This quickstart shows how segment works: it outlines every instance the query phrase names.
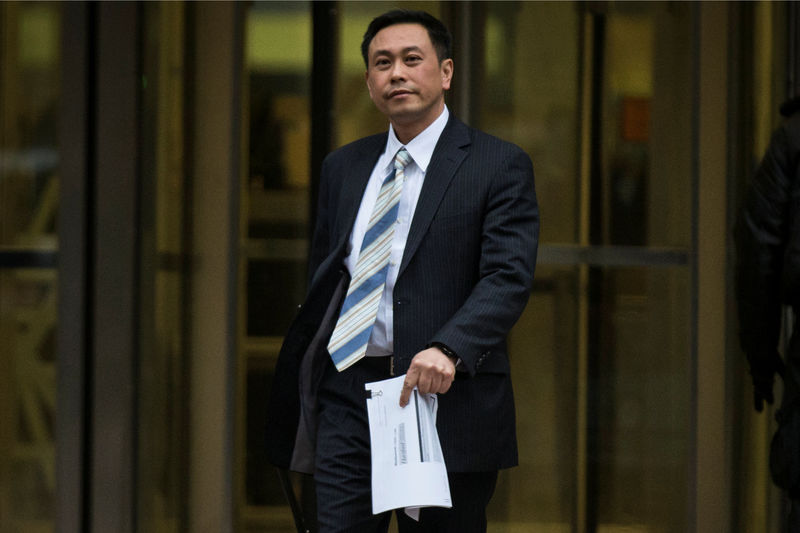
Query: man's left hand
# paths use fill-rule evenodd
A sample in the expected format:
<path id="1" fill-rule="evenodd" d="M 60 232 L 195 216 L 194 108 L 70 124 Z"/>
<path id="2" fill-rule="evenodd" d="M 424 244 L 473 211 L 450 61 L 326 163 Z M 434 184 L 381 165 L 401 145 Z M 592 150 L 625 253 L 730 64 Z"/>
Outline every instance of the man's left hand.
<path id="1" fill-rule="evenodd" d="M 408 404 L 411 393 L 415 386 L 423 394 L 446 393 L 454 380 L 456 361 L 446 355 L 438 347 L 430 347 L 416 354 L 412 360 L 405 379 L 400 399 L 400 406 L 404 407 Z"/>

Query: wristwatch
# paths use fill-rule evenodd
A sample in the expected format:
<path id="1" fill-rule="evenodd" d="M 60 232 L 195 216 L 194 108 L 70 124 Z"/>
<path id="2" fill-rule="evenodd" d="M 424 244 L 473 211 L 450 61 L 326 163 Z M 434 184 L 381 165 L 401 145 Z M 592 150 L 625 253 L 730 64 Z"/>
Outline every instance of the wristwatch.
<path id="1" fill-rule="evenodd" d="M 431 342 L 425 347 L 429 348 L 436 347 L 445 355 L 453 361 L 457 369 L 461 362 L 461 361 L 454 351 L 450 349 L 447 345 L 439 342 Z"/>

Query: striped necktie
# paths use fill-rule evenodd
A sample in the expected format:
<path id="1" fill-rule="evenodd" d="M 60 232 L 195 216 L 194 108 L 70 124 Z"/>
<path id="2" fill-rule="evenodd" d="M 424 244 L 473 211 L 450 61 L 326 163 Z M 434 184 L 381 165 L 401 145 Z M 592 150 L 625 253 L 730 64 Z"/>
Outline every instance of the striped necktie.
<path id="1" fill-rule="evenodd" d="M 386 178 L 382 185 L 364 237 L 354 272 L 336 325 L 328 345 L 328 350 L 338 371 L 344 370 L 365 356 L 367 345 L 375 322 L 389 267 L 389 260 L 394 230 L 404 178 L 404 170 L 411 160 L 407 150 L 403 148 L 395 155 L 393 172 Z"/>

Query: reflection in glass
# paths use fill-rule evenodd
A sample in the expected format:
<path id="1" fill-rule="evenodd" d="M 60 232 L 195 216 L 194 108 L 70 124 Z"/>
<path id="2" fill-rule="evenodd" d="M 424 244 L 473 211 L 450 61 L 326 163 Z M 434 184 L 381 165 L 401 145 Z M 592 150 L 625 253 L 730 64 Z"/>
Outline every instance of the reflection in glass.
<path id="1" fill-rule="evenodd" d="M 685 508 L 688 500 L 689 428 L 691 401 L 689 370 L 690 366 L 689 271 L 686 267 L 642 267 L 602 269 L 602 294 L 595 310 L 599 317 L 599 344 L 589 378 L 593 381 L 596 416 L 589 420 L 589 428 L 597 437 L 597 445 L 589 459 L 596 467 L 597 520 L 600 524 L 645 527 L 650 531 L 685 531 L 687 526 Z"/>
<path id="2" fill-rule="evenodd" d="M 54 441 L 56 378 L 55 348 L 57 273 L 55 269 L 25 268 L 24 264 L 9 269 L 0 264 L 0 531 L 54 531 L 55 489 L 56 491 Z M 0 7 L 0 70 L 3 74 L 0 86 L 0 249 L 39 253 L 53 252 L 58 244 L 55 225 L 58 195 L 57 111 L 60 97 L 60 6 L 53 3 L 2 2 Z"/>
<path id="3" fill-rule="evenodd" d="M 691 131 L 691 11 L 688 5 L 669 3 L 630 3 L 614 3 L 607 17 L 603 95 L 603 129 L 601 138 L 603 159 L 603 206 L 607 212 L 602 231 L 606 244 L 688 247 L 691 241 L 691 138 L 686 132 Z"/>
<path id="4" fill-rule="evenodd" d="M 255 2 L 248 13 L 247 26 L 246 58 L 249 101 L 249 149 L 247 195 L 248 216 L 247 221 L 248 256 L 247 267 L 247 313 L 246 328 L 248 337 L 280 337 L 285 333 L 297 303 L 301 303 L 305 290 L 305 263 L 308 238 L 310 139 L 311 118 L 309 101 L 311 24 L 309 4 L 304 2 Z"/>
<path id="5" fill-rule="evenodd" d="M 483 29 L 485 77 L 478 86 L 477 114 L 472 125 L 519 145 L 531 156 L 534 166 L 537 193 L 546 221 L 541 227 L 540 242 L 577 243 L 579 238 L 580 150 L 579 114 L 580 110 L 580 12 L 574 4 L 566 2 L 489 2 L 484 6 L 485 14 Z"/>
<path id="6" fill-rule="evenodd" d="M 498 525 L 496 531 L 505 531 L 498 524 L 525 524 L 529 531 L 547 527 L 555 531 L 570 531 L 576 503 L 578 392 L 578 320 L 580 308 L 580 267 L 539 267 L 530 302 L 511 334 L 509 340 L 517 413 L 517 427 L 520 455 L 520 465 L 502 474 L 490 509 L 490 520 Z"/>
<path id="7" fill-rule="evenodd" d="M 27 527 L 35 527 L 42 531 L 52 531 L 54 527 L 55 486 L 54 429 L 56 382 L 55 348 L 56 304 L 56 271 L 51 269 L 14 269 L 0 271 L 0 393 L 0 514 L 3 518 L 0 530 L 5 532 L 6 525 L 13 527 L 9 531 L 23 530 Z"/>
<path id="8" fill-rule="evenodd" d="M 3 38 L 0 60 L 4 80 L 0 88 L 0 204 L 0 246 L 51 248 L 55 246 L 53 213 L 57 199 L 57 113 L 60 91 L 60 55 L 59 50 L 60 28 L 60 12 L 57 4 L 45 3 L 3 2 L 0 6 L 0 20 Z"/>

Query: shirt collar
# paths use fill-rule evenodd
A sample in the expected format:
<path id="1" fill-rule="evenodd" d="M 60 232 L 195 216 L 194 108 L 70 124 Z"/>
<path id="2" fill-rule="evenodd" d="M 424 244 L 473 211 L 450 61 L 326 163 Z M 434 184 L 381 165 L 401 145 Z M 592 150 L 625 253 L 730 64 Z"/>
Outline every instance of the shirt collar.
<path id="1" fill-rule="evenodd" d="M 408 143 L 404 145 L 398 140 L 392 126 L 390 125 L 386 148 L 379 161 L 379 168 L 386 168 L 389 173 L 391 164 L 392 166 L 395 154 L 404 146 L 408 151 L 414 163 L 425 173 L 432 157 L 436 145 L 449 119 L 449 111 L 446 104 L 440 116 L 424 130 Z"/>

